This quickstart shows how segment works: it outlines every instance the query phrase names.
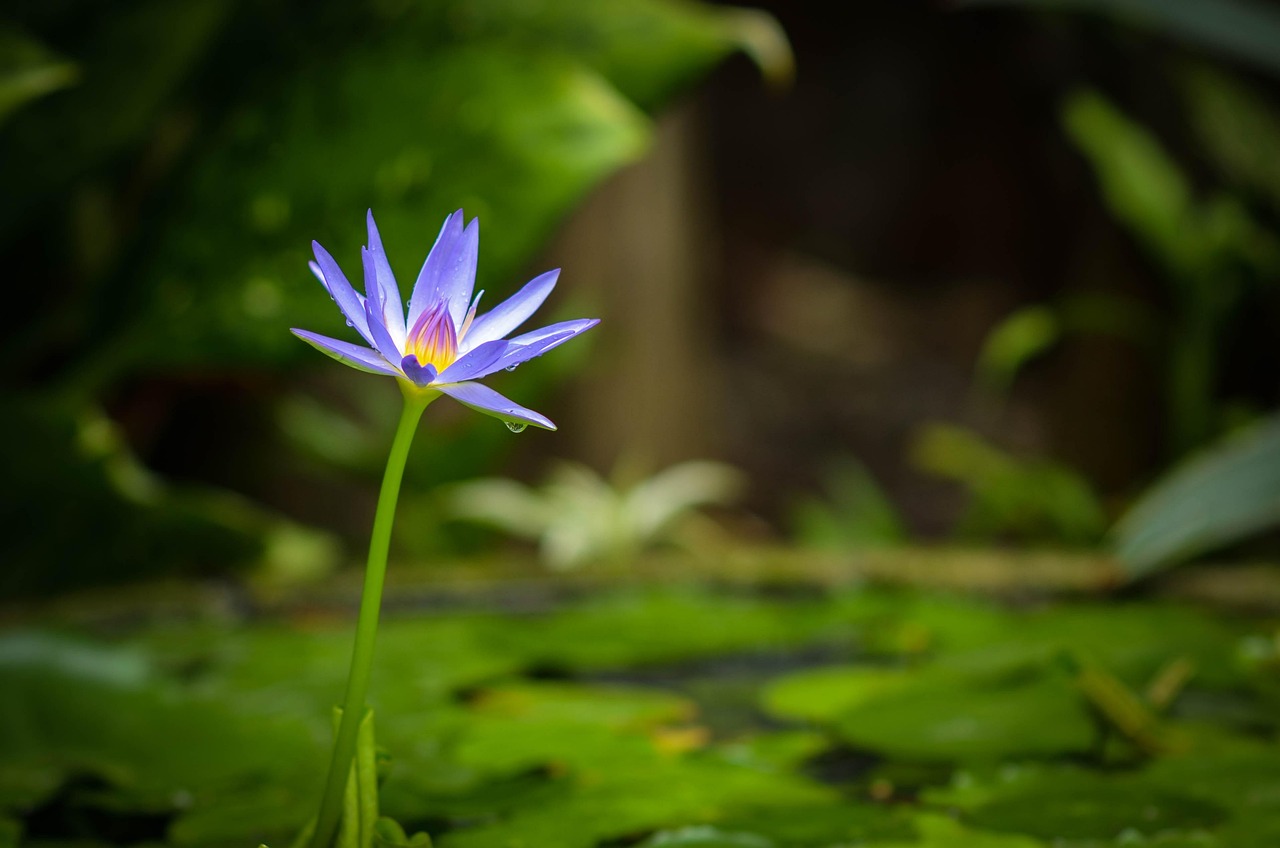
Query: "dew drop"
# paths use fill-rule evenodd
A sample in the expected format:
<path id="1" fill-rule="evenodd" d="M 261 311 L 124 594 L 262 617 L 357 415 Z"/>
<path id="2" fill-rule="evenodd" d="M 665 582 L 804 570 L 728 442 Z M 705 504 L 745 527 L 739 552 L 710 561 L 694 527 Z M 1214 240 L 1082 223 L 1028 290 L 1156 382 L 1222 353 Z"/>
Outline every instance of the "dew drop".
<path id="1" fill-rule="evenodd" d="M 353 322 L 349 319 L 347 319 L 345 323 L 349 327 L 354 327 L 354 326 Z"/>
<path id="2" fill-rule="evenodd" d="M 519 364 L 512 364 L 514 365 L 505 366 L 504 369 L 506 371 L 511 372 L 515 371 Z"/>
<path id="3" fill-rule="evenodd" d="M 514 433 L 519 433 L 524 431 L 528 426 L 525 422 L 507 421 L 504 422 L 507 429 Z"/>

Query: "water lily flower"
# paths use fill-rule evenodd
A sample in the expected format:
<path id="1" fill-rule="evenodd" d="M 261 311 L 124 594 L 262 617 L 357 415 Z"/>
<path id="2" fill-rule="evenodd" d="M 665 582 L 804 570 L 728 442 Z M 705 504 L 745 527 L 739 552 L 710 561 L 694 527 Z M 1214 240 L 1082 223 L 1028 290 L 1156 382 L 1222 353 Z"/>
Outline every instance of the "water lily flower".
<path id="1" fill-rule="evenodd" d="M 520 291 L 484 314 L 476 314 L 483 292 L 474 294 L 479 232 L 477 218 L 465 225 L 462 209 L 448 216 L 416 279 L 406 311 L 370 209 L 367 217 L 368 243 L 362 249 L 365 295 L 355 291 L 332 256 L 317 242 L 313 242 L 315 261 L 309 265 L 348 321 L 369 346 L 360 346 L 298 328 L 291 332 L 326 354 L 358 370 L 395 377 L 408 393 L 442 393 L 475 410 L 502 420 L 516 432 L 530 424 L 552 430 L 557 428 L 547 417 L 517 404 L 476 381 L 499 370 L 509 370 L 556 347 L 597 324 L 599 319 L 575 319 L 507 338 L 533 314 L 554 288 L 560 270 L 547 271 L 527 283 Z"/>

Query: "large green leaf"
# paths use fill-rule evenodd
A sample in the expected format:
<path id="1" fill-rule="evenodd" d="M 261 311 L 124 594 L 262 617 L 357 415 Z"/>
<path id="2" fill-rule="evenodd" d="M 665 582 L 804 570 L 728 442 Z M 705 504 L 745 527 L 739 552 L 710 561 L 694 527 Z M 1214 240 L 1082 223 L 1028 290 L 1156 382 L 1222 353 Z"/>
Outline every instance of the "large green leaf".
<path id="1" fill-rule="evenodd" d="M 1280 417 L 1273 417 L 1245 434 L 1235 435 L 1191 458 L 1155 484 L 1120 521 L 1113 534 L 1113 547 L 1131 575 L 1140 576 L 1249 537 L 1280 523 Z"/>

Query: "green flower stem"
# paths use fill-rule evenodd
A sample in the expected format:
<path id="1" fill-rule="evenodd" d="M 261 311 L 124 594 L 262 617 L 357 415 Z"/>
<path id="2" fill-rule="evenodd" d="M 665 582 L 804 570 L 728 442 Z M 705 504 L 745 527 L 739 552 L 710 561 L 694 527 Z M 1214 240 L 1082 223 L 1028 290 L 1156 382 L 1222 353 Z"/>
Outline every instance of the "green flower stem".
<path id="1" fill-rule="evenodd" d="M 375 514 L 351 666 L 347 683 L 343 711 L 334 747 L 311 848 L 330 848 L 338 825 L 351 764 L 355 751 L 360 720 L 364 713 L 384 584 L 391 533 L 402 477 L 410 447 L 422 413 L 438 393 L 425 394 L 406 390 L 405 403 L 388 458 Z"/>

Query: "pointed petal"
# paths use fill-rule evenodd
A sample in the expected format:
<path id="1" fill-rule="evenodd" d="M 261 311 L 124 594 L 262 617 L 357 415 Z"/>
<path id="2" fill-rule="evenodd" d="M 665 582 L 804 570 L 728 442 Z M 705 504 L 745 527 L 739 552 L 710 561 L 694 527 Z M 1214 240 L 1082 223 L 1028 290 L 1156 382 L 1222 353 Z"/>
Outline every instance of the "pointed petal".
<path id="1" fill-rule="evenodd" d="M 294 328 L 291 332 L 327 355 L 354 368 L 371 373 L 398 376 L 397 370 L 375 351 L 305 330 Z"/>
<path id="2" fill-rule="evenodd" d="M 551 336 L 558 336 L 565 333 L 571 333 L 570 337 L 582 333 L 598 324 L 601 319 L 576 319 L 567 321 L 559 322 L 509 339 L 513 344 L 522 345 L 529 345 Z"/>
<path id="3" fill-rule="evenodd" d="M 463 233 L 463 214 L 461 209 L 446 217 L 441 230 L 418 275 L 410 300 L 408 319 L 408 325 L 413 326 L 423 312 L 436 304 L 439 300 L 439 293 L 442 270 L 456 251 L 456 246 Z"/>
<path id="4" fill-rule="evenodd" d="M 309 261 L 308 266 L 313 274 L 327 290 L 328 286 L 325 280 L 324 275 L 318 264 L 314 261 Z"/>
<path id="5" fill-rule="evenodd" d="M 549 419 L 534 411 L 521 407 L 498 393 L 479 383 L 471 382 L 453 384 L 438 384 L 434 387 L 476 411 L 510 422 L 521 424 L 531 424 L 549 430 L 556 430 L 555 426 Z"/>
<path id="6" fill-rule="evenodd" d="M 373 341 L 370 333 L 364 307 L 364 300 L 352 287 L 334 259 L 318 242 L 313 241 L 312 245 L 317 264 L 320 269 L 323 282 L 342 313 L 355 329 L 372 345 Z"/>
<path id="7" fill-rule="evenodd" d="M 374 347 L 389 362 L 399 362 L 403 356 L 403 351 L 397 346 L 378 316 L 374 311 L 374 303 L 370 300 L 366 300 L 365 308 L 367 322 Z"/>
<path id="8" fill-rule="evenodd" d="M 486 314 L 475 318 L 466 338 L 470 348 L 488 341 L 504 337 L 522 324 L 536 311 L 553 289 L 558 278 L 559 268 L 537 276 L 524 286 L 521 290 Z"/>
<path id="9" fill-rule="evenodd" d="M 574 337 L 578 333 L 570 332 L 564 332 L 559 334 L 548 336 L 526 345 L 512 343 L 505 353 L 493 366 L 487 373 L 491 373 L 499 369 L 513 369 L 524 362 L 543 354 Z"/>
<path id="10" fill-rule="evenodd" d="M 452 383 L 478 379 L 503 367 L 496 364 L 507 352 L 510 343 L 504 340 L 494 340 L 478 347 L 458 359 L 447 367 L 440 375 L 441 382 Z"/>
<path id="11" fill-rule="evenodd" d="M 401 359 L 400 369 L 416 386 L 423 387 L 431 383 L 437 376 L 437 371 L 434 365 L 429 363 L 424 366 L 419 363 L 417 357 L 411 353 Z"/>
<path id="12" fill-rule="evenodd" d="M 370 208 L 367 215 L 368 241 L 368 252 L 373 266 L 375 283 L 380 295 L 379 299 L 380 311 L 384 318 L 384 324 L 395 341 L 403 348 L 405 333 L 405 321 L 404 308 L 399 290 L 383 247 L 379 232 Z M 366 292 L 369 291 L 368 271 L 366 271 Z"/>
<path id="13" fill-rule="evenodd" d="M 464 320 L 474 288 L 478 259 L 479 219 L 472 219 L 458 241 L 450 262 L 442 270 L 439 288 L 439 297 L 447 303 L 455 328 L 460 327 Z"/>

